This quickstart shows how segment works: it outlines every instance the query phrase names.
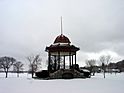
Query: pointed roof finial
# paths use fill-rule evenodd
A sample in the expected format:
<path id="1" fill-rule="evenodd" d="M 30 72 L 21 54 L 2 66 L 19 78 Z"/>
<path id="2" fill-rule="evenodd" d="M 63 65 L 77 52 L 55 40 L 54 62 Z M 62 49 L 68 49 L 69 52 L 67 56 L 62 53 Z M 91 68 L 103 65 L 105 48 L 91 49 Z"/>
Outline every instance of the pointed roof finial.
<path id="1" fill-rule="evenodd" d="M 61 17 L 61 35 L 63 35 L 63 31 L 62 24 L 62 15 Z"/>

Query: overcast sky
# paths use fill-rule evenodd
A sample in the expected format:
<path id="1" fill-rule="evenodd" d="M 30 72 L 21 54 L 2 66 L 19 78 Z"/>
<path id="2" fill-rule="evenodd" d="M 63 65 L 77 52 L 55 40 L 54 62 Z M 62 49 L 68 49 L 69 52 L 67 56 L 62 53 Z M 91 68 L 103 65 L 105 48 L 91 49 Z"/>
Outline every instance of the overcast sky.
<path id="1" fill-rule="evenodd" d="M 114 62 L 116 59 L 116 61 L 120 60 L 124 58 L 124 0 L 0 0 L 0 56 L 12 56 L 18 59 L 19 60 L 25 60 L 25 57 L 30 55 L 33 54 L 41 53 L 41 55 L 44 61 L 47 59 L 47 53 L 44 51 L 46 46 L 48 46 L 53 43 L 55 39 L 60 33 L 60 17 L 63 16 L 63 32 L 65 36 L 69 37 L 72 43 L 73 44 L 81 48 L 77 55 L 78 56 L 77 60 L 81 65 L 85 63 L 84 61 L 87 59 L 92 58 L 96 58 L 96 59 L 101 55 L 105 54 L 109 54 L 112 55 Z"/>

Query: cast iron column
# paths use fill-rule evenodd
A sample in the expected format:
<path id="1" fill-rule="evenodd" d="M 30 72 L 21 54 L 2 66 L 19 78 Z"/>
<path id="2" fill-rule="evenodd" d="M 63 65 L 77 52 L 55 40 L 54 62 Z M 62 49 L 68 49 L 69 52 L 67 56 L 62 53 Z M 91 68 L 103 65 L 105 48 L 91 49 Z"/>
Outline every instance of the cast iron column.
<path id="1" fill-rule="evenodd" d="M 71 68 L 71 53 L 69 51 L 69 58 L 70 70 Z"/>
<path id="2" fill-rule="evenodd" d="M 49 51 L 48 56 L 48 72 L 50 72 L 51 66 L 50 65 L 51 57 L 51 53 Z"/>
<path id="3" fill-rule="evenodd" d="M 58 71 L 60 68 L 60 52 L 58 52 Z"/>
<path id="4" fill-rule="evenodd" d="M 73 67 L 73 54 L 72 56 L 72 69 Z"/>
<path id="5" fill-rule="evenodd" d="M 64 70 L 65 68 L 65 54 L 64 56 Z"/>
<path id="6" fill-rule="evenodd" d="M 75 54 L 75 69 L 76 67 L 76 52 Z"/>

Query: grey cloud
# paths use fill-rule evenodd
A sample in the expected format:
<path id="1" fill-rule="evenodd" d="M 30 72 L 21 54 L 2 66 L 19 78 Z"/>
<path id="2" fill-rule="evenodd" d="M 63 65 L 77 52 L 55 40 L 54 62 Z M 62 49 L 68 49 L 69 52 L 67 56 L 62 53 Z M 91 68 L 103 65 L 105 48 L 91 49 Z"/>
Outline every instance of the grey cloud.
<path id="1" fill-rule="evenodd" d="M 123 14 L 124 8 L 124 1 L 122 0 L 88 0 L 43 0 L 45 1 L 39 0 L 23 0 L 19 1 L 13 0 L 5 0 L 7 1 L 1 0 L 3 1 L 0 1 L 0 34 L 0 56 L 5 55 L 10 55 L 24 58 L 26 56 L 32 53 L 34 53 L 41 52 L 43 56 L 47 58 L 47 55 L 44 50 L 46 46 L 52 44 L 56 36 L 60 34 L 60 16 L 63 16 L 63 26 L 64 34 L 69 37 L 72 43 L 81 48 L 81 51 L 88 52 L 98 52 L 105 49 L 109 49 L 116 52 L 121 55 L 124 56 L 123 48 L 124 46 L 124 36 L 123 32 L 124 28 L 123 24 L 124 20 L 124 12 Z"/>

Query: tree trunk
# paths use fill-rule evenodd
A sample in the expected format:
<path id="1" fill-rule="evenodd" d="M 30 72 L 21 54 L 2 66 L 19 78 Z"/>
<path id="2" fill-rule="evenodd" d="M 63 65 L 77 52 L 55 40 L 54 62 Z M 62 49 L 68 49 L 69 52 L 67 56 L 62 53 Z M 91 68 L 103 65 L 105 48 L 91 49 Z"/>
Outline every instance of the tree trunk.
<path id="1" fill-rule="evenodd" d="M 19 77 L 19 72 L 17 72 L 17 77 Z"/>
<path id="2" fill-rule="evenodd" d="M 33 79 L 34 72 L 32 70 L 32 77 Z"/>
<path id="3" fill-rule="evenodd" d="M 8 72 L 4 72 L 6 73 L 6 77 L 5 78 L 9 77 L 8 76 Z"/>
<path id="4" fill-rule="evenodd" d="M 33 68 L 33 63 L 32 65 L 32 73 L 31 71 L 32 75 L 32 79 L 33 77 L 33 73 L 34 69 Z"/>
<path id="5" fill-rule="evenodd" d="M 104 71 L 104 79 L 105 77 L 105 69 Z"/>
<path id="6" fill-rule="evenodd" d="M 95 72 L 93 70 L 93 76 L 95 76 Z"/>
<path id="7" fill-rule="evenodd" d="M 105 71 L 106 67 L 105 69 L 105 65 L 106 64 L 102 63 L 102 66 L 104 78 L 105 78 Z"/>

